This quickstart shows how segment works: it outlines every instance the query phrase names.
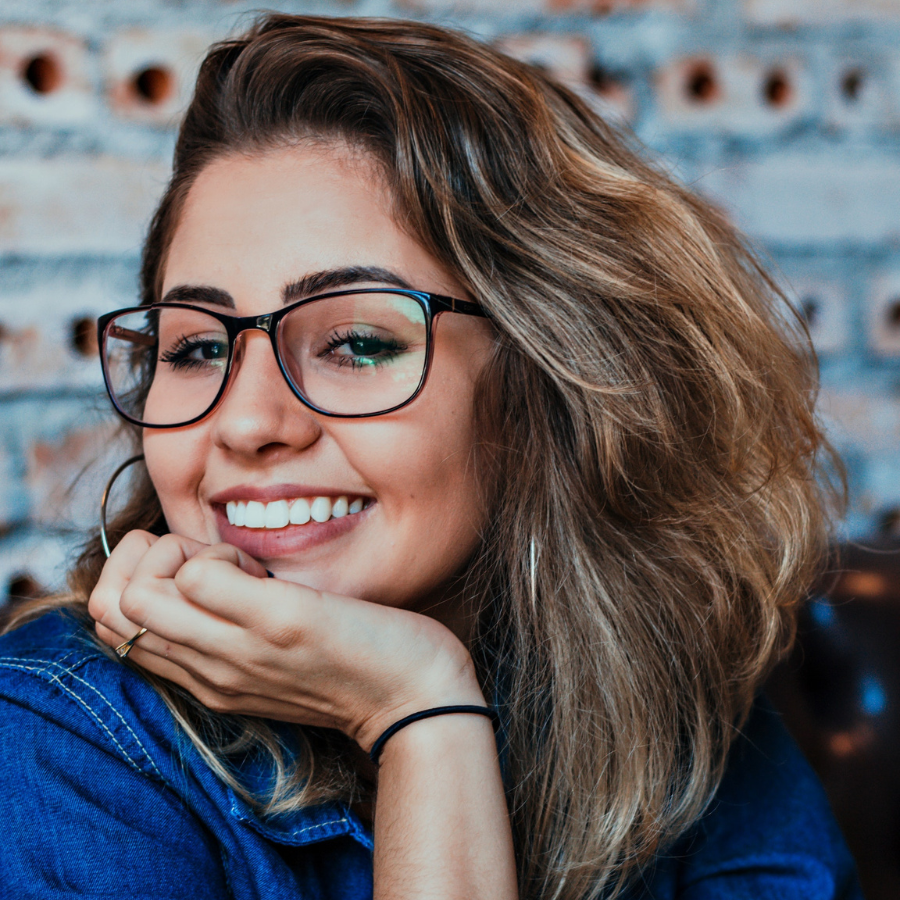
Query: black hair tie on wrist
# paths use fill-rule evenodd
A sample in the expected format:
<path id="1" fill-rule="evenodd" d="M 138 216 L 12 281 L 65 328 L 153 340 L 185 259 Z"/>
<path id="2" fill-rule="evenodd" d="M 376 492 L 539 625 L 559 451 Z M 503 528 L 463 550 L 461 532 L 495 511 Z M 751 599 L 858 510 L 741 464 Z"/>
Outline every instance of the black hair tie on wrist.
<path id="1" fill-rule="evenodd" d="M 483 715 L 491 719 L 496 734 L 500 721 L 499 716 L 496 709 L 489 707 L 462 705 L 456 706 L 444 706 L 423 710 L 412 714 L 396 722 L 386 729 L 374 743 L 369 754 L 372 761 L 377 764 L 385 743 L 395 734 L 404 727 L 417 721 L 437 716 L 448 714 L 467 713 Z"/>

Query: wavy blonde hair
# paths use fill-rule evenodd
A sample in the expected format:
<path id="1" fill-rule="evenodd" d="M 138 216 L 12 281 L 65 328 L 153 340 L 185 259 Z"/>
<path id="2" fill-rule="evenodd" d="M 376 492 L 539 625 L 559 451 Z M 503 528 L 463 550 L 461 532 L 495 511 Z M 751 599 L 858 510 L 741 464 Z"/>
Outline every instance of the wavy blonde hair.
<path id="1" fill-rule="evenodd" d="M 612 895 L 701 814 L 720 780 L 729 746 L 769 668 L 792 639 L 794 610 L 814 575 L 827 538 L 826 508 L 836 495 L 821 472 L 832 454 L 814 417 L 815 369 L 805 330 L 745 242 L 719 212 L 643 160 L 632 140 L 606 123 L 581 99 L 537 70 L 454 32 L 411 22 L 272 16 L 261 17 L 244 36 L 215 45 L 205 59 L 177 142 L 172 180 L 149 230 L 142 270 L 142 303 L 157 301 L 166 255 L 187 192 L 204 165 L 229 153 L 251 154 L 311 139 L 349 143 L 379 163 L 396 201 L 398 221 L 490 311 L 497 345 L 478 392 L 479 469 L 493 515 L 465 575 L 465 588 L 480 616 L 471 650 L 488 694 L 500 698 L 507 731 L 505 758 L 522 898 L 577 900 Z M 297 728 L 302 751 L 289 754 L 266 721 L 214 714 L 177 687 L 157 679 L 156 688 L 210 765 L 239 791 L 230 756 L 254 747 L 270 754 L 278 774 L 271 794 L 255 799 L 266 812 L 282 811 L 325 800 L 353 801 L 371 794 L 348 739 L 324 730 Z M 110 528 L 114 539 L 134 528 L 166 531 L 158 499 L 144 472 L 127 507 Z M 16 621 L 66 601 L 83 610 L 105 560 L 94 538 L 71 573 L 72 598 L 42 601 Z"/>

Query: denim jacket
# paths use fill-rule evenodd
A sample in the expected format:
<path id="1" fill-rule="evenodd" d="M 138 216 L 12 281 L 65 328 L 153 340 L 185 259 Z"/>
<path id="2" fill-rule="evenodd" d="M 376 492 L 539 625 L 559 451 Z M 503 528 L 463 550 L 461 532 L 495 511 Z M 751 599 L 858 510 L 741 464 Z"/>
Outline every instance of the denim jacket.
<path id="1" fill-rule="evenodd" d="M 314 806 L 285 816 L 262 818 L 216 776 L 178 729 L 163 702 L 140 674 L 103 653 L 70 613 L 50 613 L 0 639 L 0 898 L 13 900 L 60 900 L 78 897 L 126 897 L 130 900 L 252 900 L 370 900 L 372 893 L 372 834 L 352 811 L 337 804 Z M 818 783 L 771 710 L 758 710 L 730 757 L 728 772 L 710 811 L 690 833 L 646 871 L 633 896 L 688 900 L 773 897 L 782 900 L 860 899 L 852 863 Z"/>

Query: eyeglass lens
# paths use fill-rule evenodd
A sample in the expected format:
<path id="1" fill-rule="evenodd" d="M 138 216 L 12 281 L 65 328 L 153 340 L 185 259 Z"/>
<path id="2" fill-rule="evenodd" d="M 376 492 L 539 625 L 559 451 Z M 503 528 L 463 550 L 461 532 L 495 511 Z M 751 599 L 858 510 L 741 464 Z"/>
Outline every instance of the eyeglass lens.
<path id="1" fill-rule="evenodd" d="M 367 415 L 401 406 L 415 394 L 423 377 L 427 354 L 427 320 L 424 308 L 417 300 L 401 294 L 360 292 L 318 300 L 298 306 L 281 319 L 275 339 L 290 385 L 317 409 L 339 415 Z M 229 340 L 226 328 L 218 319 L 200 310 L 175 307 L 150 307 L 118 316 L 106 327 L 103 353 L 110 391 L 116 404 L 128 416 L 146 425 L 171 426 L 185 423 L 204 415 L 214 405 L 227 373 Z"/>

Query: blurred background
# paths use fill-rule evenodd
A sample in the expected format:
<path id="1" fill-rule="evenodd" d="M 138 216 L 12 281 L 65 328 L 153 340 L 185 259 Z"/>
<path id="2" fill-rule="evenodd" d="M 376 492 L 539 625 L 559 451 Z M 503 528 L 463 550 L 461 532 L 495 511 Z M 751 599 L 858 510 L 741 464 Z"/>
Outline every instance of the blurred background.
<path id="1" fill-rule="evenodd" d="M 723 206 L 757 243 L 809 323 L 823 371 L 820 413 L 848 466 L 851 505 L 838 530 L 839 553 L 802 616 L 799 649 L 776 673 L 769 689 L 823 780 L 860 864 L 869 898 L 900 898 L 900 570 L 897 549 L 900 532 L 900 0 L 281 0 L 270 7 L 297 13 L 410 17 L 458 26 L 544 68 L 576 89 L 603 114 L 629 125 L 677 176 Z M 1 0 L 0 25 L 0 605 L 56 588 L 85 534 L 96 527 L 101 487 L 124 456 L 102 394 L 94 325 L 97 314 L 134 301 L 141 237 L 167 176 L 177 125 L 205 47 L 246 24 L 258 6 L 226 0 Z"/>

